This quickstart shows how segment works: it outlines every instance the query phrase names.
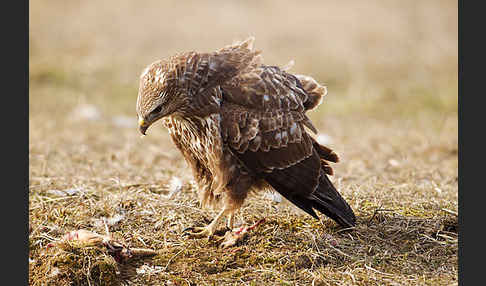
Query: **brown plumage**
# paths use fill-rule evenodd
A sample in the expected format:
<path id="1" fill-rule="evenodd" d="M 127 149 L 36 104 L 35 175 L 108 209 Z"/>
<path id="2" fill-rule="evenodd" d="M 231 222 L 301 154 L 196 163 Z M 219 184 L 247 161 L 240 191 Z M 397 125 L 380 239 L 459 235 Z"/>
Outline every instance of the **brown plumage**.
<path id="1" fill-rule="evenodd" d="M 199 236 L 212 235 L 222 217 L 229 215 L 228 225 L 232 228 L 234 212 L 239 209 L 250 191 L 270 186 L 294 204 L 317 219 L 316 209 L 345 227 L 355 226 L 355 216 L 351 208 L 333 186 L 327 176 L 334 174 L 328 162 L 338 162 L 338 156 L 332 150 L 317 143 L 308 133 L 306 127 L 316 134 L 316 129 L 306 115 L 306 111 L 316 108 L 328 91 L 309 76 L 291 74 L 277 67 L 264 65 L 260 53 L 252 49 L 253 37 L 211 53 L 186 52 L 151 64 L 142 72 L 137 103 L 140 131 L 144 134 L 151 124 L 162 118 L 176 147 L 181 151 L 192 171 L 198 186 L 199 197 L 203 205 L 221 206 L 222 210 L 209 226 L 192 235 Z"/>

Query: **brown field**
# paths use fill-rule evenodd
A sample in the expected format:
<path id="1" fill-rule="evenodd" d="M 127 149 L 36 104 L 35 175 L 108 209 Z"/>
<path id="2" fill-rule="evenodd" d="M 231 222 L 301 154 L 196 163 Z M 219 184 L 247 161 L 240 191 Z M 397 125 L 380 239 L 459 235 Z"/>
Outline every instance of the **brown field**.
<path id="1" fill-rule="evenodd" d="M 230 285 L 458 285 L 458 280 L 458 113 L 458 32 L 457 1 L 154 1 L 30 1 L 29 64 L 29 285 Z M 212 51 L 250 35 L 256 36 L 255 48 L 263 51 L 265 63 L 282 66 L 291 60 L 296 60 L 291 72 L 310 75 L 328 86 L 329 93 L 320 107 L 308 114 L 328 143 L 341 157 L 341 161 L 333 165 L 335 174 L 331 179 L 353 208 L 358 218 L 356 229 L 342 231 L 327 217 L 318 222 L 287 202 L 275 203 L 263 192 L 248 199 L 237 219 L 236 224 L 251 224 L 264 217 L 266 221 L 235 247 L 225 251 L 206 239 L 197 240 L 180 236 L 184 227 L 207 224 L 216 213 L 212 210 L 200 209 L 187 166 L 160 123 L 151 126 L 146 137 L 141 139 L 137 127 L 135 108 L 139 75 L 144 67 L 157 59 L 187 50 Z M 119 264 L 102 249 L 71 246 L 46 248 L 66 232 L 83 228 L 105 235 L 105 225 L 114 238 L 130 246 L 155 249 L 157 256 Z M 174 178 L 181 179 L 182 189 L 171 198 L 166 198 Z"/>

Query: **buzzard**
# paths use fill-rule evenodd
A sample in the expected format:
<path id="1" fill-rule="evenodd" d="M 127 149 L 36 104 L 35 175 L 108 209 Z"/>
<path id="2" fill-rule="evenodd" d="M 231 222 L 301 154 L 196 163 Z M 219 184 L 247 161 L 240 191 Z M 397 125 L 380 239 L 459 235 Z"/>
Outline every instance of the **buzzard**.
<path id="1" fill-rule="evenodd" d="M 327 215 L 343 227 L 354 227 L 356 218 L 351 208 L 338 192 L 328 178 L 334 172 L 328 162 L 338 162 L 337 154 L 311 137 L 306 128 L 316 134 L 316 129 L 305 113 L 317 107 L 328 90 L 309 76 L 292 74 L 276 66 L 264 65 L 260 52 L 253 50 L 254 37 L 210 53 L 186 52 L 150 64 L 141 74 L 136 108 L 140 133 L 144 135 L 149 127 L 161 118 L 175 145 L 180 151 L 191 169 L 198 188 L 199 199 L 203 206 L 219 207 L 221 211 L 210 224 L 202 228 L 190 228 L 190 237 L 211 237 L 224 217 L 228 215 L 227 226 L 233 230 L 234 215 L 251 191 L 272 188 L 305 212 L 319 220 L 315 210 Z"/>

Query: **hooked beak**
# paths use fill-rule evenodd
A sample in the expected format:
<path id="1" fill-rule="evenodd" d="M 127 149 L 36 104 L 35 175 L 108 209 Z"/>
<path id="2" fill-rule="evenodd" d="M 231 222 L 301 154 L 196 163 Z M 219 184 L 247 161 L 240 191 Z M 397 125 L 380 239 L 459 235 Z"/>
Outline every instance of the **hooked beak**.
<path id="1" fill-rule="evenodd" d="M 146 124 L 145 120 L 143 118 L 139 117 L 138 123 L 139 127 L 139 131 L 140 131 L 142 135 L 146 135 L 146 131 L 149 126 L 150 125 Z"/>

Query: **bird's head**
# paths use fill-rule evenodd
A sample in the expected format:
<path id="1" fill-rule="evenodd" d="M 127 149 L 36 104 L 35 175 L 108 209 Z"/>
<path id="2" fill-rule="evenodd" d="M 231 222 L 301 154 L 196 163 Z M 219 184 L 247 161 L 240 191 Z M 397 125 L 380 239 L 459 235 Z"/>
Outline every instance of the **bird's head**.
<path id="1" fill-rule="evenodd" d="M 175 81 L 176 72 L 174 72 L 174 68 L 169 61 L 160 60 L 151 64 L 145 68 L 140 77 L 140 83 L 136 106 L 138 118 L 139 131 L 144 135 L 149 126 L 158 120 L 174 113 L 182 108 L 186 102 L 185 97 L 181 94 L 179 89 L 175 86 L 177 82 Z"/>

